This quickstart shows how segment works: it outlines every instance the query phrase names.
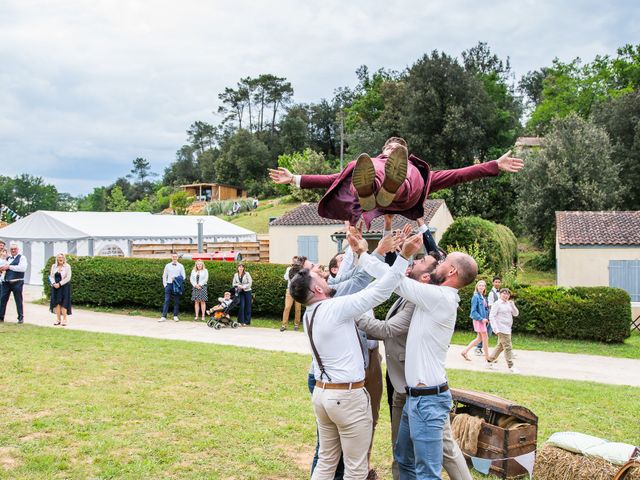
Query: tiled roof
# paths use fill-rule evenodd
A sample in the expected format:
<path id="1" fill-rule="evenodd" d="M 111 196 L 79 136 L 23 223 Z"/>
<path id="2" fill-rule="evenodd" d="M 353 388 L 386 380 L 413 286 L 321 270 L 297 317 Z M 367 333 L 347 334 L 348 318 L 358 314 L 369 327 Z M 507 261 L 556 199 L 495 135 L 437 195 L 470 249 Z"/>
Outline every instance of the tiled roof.
<path id="1" fill-rule="evenodd" d="M 518 137 L 514 146 L 519 147 L 540 147 L 544 146 L 544 138 L 538 137 Z"/>
<path id="2" fill-rule="evenodd" d="M 343 221 L 323 218 L 317 212 L 318 203 L 305 203 L 290 211 L 270 223 L 270 225 L 275 226 L 330 225 L 343 225 Z M 439 207 L 445 203 L 443 199 L 437 199 L 433 200 L 427 199 L 424 204 L 425 214 L 423 218 L 427 224 L 431 221 Z M 384 221 L 382 215 L 373 220 L 369 232 L 382 231 Z M 400 215 L 394 215 L 393 229 L 402 228 L 409 220 Z"/>
<path id="3" fill-rule="evenodd" d="M 640 211 L 604 211 L 592 212 L 570 211 L 558 211 L 556 215 L 557 238 L 560 245 L 601 245 L 640 246 Z"/>

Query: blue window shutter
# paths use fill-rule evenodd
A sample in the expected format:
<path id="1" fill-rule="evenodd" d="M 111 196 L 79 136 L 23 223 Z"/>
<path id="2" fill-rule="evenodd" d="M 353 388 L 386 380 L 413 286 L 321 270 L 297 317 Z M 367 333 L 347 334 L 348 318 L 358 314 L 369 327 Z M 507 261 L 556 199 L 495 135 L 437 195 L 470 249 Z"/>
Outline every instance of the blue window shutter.
<path id="1" fill-rule="evenodd" d="M 318 263 L 318 237 L 316 236 L 310 236 L 309 239 L 309 253 L 308 257 L 310 261 Z"/>
<path id="2" fill-rule="evenodd" d="M 610 260 L 609 265 L 609 286 L 623 289 L 629 293 L 632 302 L 640 302 L 640 260 Z"/>
<path id="3" fill-rule="evenodd" d="M 309 261 L 316 263 L 318 262 L 318 236 L 298 236 L 298 255 L 306 256 Z"/>

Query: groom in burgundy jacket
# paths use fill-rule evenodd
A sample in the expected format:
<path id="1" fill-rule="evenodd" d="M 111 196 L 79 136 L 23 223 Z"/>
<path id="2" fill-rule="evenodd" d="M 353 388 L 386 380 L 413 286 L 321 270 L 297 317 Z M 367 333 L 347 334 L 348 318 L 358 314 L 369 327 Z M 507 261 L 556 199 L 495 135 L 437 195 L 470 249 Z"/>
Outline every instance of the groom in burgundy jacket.
<path id="1" fill-rule="evenodd" d="M 368 228 L 373 219 L 386 213 L 400 214 L 411 220 L 422 218 L 424 214 L 423 204 L 429 192 L 444 189 L 460 183 L 472 181 L 480 178 L 498 175 L 500 171 L 517 172 L 525 165 L 521 159 L 510 157 L 511 150 L 496 160 L 457 169 L 432 171 L 426 162 L 413 155 L 407 155 L 407 143 L 399 137 L 392 137 L 386 141 L 382 154 L 374 158 L 362 153 L 356 161 L 351 161 L 342 172 L 329 175 L 294 175 L 285 168 L 270 169 L 269 173 L 272 180 L 280 184 L 294 184 L 301 188 L 328 188 L 318 205 L 318 212 L 321 217 L 349 221 L 354 226 L 362 216 Z"/>

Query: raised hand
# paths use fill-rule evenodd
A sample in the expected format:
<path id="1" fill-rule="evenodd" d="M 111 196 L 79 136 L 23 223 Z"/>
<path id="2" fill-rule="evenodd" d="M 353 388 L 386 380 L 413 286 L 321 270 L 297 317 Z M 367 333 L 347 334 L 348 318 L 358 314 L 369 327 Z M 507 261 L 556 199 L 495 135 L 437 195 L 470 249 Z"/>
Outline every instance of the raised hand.
<path id="1" fill-rule="evenodd" d="M 404 237 L 408 237 L 411 235 L 413 231 L 412 227 L 410 223 L 406 223 L 403 227 L 401 231 L 402 234 L 406 236 Z"/>
<path id="2" fill-rule="evenodd" d="M 380 240 L 376 249 L 375 248 L 375 252 L 383 256 L 387 253 L 395 250 L 402 244 L 403 238 L 399 236 L 395 235 L 387 235 Z"/>
<path id="3" fill-rule="evenodd" d="M 524 167 L 524 162 L 522 159 L 510 156 L 513 151 L 509 150 L 497 160 L 498 168 L 503 171 L 513 173 L 517 172 Z"/>
<path id="4" fill-rule="evenodd" d="M 290 184 L 294 182 L 294 177 L 292 173 L 287 169 L 283 167 L 279 167 L 276 169 L 269 169 L 269 175 L 272 181 L 278 184 Z"/>
<path id="5" fill-rule="evenodd" d="M 418 234 L 412 236 L 407 239 L 402 246 L 401 254 L 404 258 L 408 258 L 414 255 L 419 251 L 423 244 L 423 239 L 422 234 L 418 233 Z"/>

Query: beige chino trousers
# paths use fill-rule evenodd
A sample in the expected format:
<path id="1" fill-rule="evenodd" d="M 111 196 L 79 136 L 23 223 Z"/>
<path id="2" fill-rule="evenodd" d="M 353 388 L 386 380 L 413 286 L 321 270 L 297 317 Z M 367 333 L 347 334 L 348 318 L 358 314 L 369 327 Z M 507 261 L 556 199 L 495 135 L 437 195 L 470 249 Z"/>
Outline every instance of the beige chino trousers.
<path id="1" fill-rule="evenodd" d="M 312 403 L 317 419 L 319 442 L 318 462 L 310 480 L 333 480 L 337 464 L 342 452 L 344 465 L 344 480 L 364 480 L 368 473 L 368 467 L 367 454 L 371 439 L 372 431 L 372 419 L 369 395 L 365 388 L 345 390 L 324 389 L 316 386 L 312 396 Z"/>

